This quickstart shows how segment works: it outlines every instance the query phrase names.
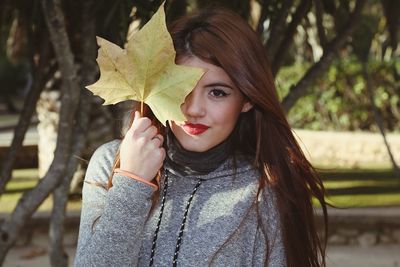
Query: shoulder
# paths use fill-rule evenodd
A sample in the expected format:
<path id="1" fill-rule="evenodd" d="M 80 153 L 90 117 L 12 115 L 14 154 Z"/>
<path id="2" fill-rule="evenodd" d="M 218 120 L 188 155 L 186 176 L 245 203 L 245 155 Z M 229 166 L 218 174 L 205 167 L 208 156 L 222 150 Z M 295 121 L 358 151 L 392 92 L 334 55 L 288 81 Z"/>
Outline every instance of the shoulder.
<path id="1" fill-rule="evenodd" d="M 258 188 L 261 174 L 259 170 L 254 164 L 251 158 L 240 155 L 231 163 L 233 167 L 231 167 L 234 171 L 235 172 L 235 176 L 241 178 L 242 181 L 246 183 L 251 184 L 255 187 Z"/>
<path id="2" fill-rule="evenodd" d="M 236 168 L 236 176 L 239 178 L 238 181 L 244 188 L 251 188 L 253 193 L 257 195 L 257 204 L 260 211 L 263 217 L 268 219 L 268 223 L 272 220 L 279 220 L 278 204 L 277 199 L 277 193 L 276 189 L 275 184 L 268 182 L 274 180 L 266 173 L 266 178 L 262 178 L 264 172 L 255 166 L 254 161 L 251 157 L 240 156 L 236 158 L 235 166 Z M 265 185 L 260 189 L 260 179 L 267 179 L 264 184 Z M 273 224 L 276 225 L 276 221 Z"/>
<path id="3" fill-rule="evenodd" d="M 121 140 L 117 139 L 115 139 L 100 146 L 96 149 L 91 158 L 91 161 L 95 160 L 99 160 L 113 163 L 121 142 Z"/>
<path id="4" fill-rule="evenodd" d="M 91 157 L 86 173 L 85 181 L 92 181 L 102 183 L 106 183 L 111 172 L 115 157 L 119 148 L 121 140 L 117 139 L 106 143 L 97 148 Z"/>

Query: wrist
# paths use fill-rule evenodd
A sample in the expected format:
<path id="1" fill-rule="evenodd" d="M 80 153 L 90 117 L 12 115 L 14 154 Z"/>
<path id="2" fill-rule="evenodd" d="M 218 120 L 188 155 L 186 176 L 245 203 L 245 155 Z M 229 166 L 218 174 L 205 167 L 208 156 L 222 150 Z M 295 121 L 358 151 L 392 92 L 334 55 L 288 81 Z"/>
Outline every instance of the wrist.
<path id="1" fill-rule="evenodd" d="M 114 171 L 114 173 L 119 173 L 130 178 L 135 180 L 146 184 L 152 187 L 156 190 L 158 190 L 158 185 L 144 178 L 133 173 L 129 171 L 124 170 L 120 168 L 116 168 Z"/>

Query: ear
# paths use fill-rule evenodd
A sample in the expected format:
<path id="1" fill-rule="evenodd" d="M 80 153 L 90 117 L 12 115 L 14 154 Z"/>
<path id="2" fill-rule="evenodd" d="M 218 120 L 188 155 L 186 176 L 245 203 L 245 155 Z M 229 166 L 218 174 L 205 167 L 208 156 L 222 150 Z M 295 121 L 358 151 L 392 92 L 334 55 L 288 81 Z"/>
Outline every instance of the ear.
<path id="1" fill-rule="evenodd" d="M 249 110 L 253 108 L 254 104 L 248 101 L 245 101 L 245 103 L 243 105 L 241 112 L 248 112 Z"/>

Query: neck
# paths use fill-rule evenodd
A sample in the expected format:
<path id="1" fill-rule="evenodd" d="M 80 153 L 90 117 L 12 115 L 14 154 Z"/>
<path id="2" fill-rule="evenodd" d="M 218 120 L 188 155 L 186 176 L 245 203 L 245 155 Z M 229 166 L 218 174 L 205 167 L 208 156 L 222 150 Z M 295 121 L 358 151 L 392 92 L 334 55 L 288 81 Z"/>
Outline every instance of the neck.
<path id="1" fill-rule="evenodd" d="M 197 152 L 189 151 L 184 149 L 179 142 L 175 137 L 170 129 L 168 127 L 167 132 L 167 155 L 166 159 L 169 165 L 181 175 L 203 175 L 213 171 L 225 161 L 229 157 L 230 151 L 229 138 L 224 141 L 218 145 L 204 152 Z"/>

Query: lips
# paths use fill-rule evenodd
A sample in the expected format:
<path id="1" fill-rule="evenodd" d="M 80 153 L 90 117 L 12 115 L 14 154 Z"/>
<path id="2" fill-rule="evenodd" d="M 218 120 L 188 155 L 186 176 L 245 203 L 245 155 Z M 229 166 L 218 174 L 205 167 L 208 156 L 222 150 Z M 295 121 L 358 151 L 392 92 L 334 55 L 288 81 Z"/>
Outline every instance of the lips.
<path id="1" fill-rule="evenodd" d="M 183 128 L 188 134 L 193 135 L 199 135 L 203 133 L 211 127 L 201 124 L 195 124 L 187 123 L 182 126 Z"/>

